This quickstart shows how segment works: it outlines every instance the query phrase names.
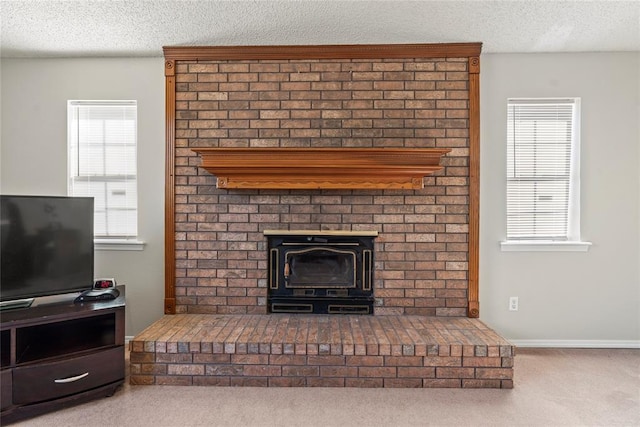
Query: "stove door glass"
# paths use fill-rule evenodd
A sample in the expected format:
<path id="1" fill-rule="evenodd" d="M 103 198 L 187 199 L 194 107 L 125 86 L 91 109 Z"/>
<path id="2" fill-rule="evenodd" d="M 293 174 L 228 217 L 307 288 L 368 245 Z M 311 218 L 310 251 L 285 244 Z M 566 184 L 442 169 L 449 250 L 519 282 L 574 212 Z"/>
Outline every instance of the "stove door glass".
<path id="1" fill-rule="evenodd" d="M 322 247 L 313 247 L 304 249 L 287 251 L 285 255 L 284 275 L 286 288 L 308 287 L 329 288 L 333 287 L 340 288 L 356 288 L 356 255 L 355 251 L 337 249 Z"/>

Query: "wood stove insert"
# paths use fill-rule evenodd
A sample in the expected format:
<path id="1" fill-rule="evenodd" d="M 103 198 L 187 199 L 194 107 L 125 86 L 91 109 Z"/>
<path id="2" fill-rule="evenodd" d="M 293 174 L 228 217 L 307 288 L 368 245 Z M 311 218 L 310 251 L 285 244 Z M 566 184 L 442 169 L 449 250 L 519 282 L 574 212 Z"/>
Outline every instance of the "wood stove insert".
<path id="1" fill-rule="evenodd" d="M 374 274 L 374 241 L 378 231 L 298 231 L 264 230 L 268 243 L 268 311 L 272 313 L 359 314 L 373 314 L 374 298 L 373 292 Z"/>

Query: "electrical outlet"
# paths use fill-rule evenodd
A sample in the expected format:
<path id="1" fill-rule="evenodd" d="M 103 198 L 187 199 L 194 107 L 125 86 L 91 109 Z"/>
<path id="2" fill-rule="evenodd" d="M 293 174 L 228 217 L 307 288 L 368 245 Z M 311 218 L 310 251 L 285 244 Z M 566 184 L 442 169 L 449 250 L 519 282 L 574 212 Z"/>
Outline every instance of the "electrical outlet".
<path id="1" fill-rule="evenodd" d="M 509 311 L 518 311 L 518 297 L 510 297 L 509 302 Z"/>

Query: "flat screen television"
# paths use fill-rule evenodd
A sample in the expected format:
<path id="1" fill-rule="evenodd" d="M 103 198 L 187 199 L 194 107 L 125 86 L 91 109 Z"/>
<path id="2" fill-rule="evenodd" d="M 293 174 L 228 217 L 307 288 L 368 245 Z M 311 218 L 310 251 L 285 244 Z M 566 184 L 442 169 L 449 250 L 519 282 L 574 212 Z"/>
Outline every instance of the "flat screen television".
<path id="1" fill-rule="evenodd" d="M 94 203 L 93 198 L 84 197 L 32 196 L 0 195 L 0 304 L 10 307 L 12 302 L 38 297 L 82 291 L 92 288 L 94 269 Z"/>

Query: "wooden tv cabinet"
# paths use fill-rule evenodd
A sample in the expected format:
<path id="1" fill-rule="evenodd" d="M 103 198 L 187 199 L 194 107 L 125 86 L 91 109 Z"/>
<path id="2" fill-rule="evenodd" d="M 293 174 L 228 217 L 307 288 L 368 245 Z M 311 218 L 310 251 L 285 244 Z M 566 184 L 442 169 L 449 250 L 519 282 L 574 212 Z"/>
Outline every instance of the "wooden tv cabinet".
<path id="1" fill-rule="evenodd" d="M 0 351 L 1 355 L 0 384 L 0 419 L 3 425 L 12 422 L 100 397 L 111 396 L 124 381 L 125 373 L 124 344 L 125 306 L 125 286 L 117 286 L 121 294 L 114 300 L 79 303 L 74 303 L 72 298 L 58 302 L 0 312 Z"/>

